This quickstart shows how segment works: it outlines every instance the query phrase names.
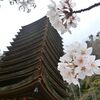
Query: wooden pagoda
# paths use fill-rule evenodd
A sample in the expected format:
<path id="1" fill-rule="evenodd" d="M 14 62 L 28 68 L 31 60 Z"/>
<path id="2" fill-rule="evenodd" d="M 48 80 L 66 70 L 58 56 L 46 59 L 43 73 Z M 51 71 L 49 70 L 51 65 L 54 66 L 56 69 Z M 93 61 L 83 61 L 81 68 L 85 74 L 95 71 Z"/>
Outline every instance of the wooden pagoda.
<path id="1" fill-rule="evenodd" d="M 9 47 L 8 48 L 9 51 L 4 52 L 4 55 L 0 61 L 0 100 L 67 100 L 68 95 L 67 94 L 65 90 L 66 89 L 63 81 L 61 76 L 60 75 L 58 70 L 57 69 L 57 64 L 59 60 L 60 56 L 64 55 L 63 54 L 62 41 L 62 39 L 55 29 L 51 26 L 47 17 L 43 17 L 43 18 L 37 21 L 26 26 L 23 26 L 22 28 L 16 37 L 16 38 L 12 39 L 15 41 L 13 42 L 11 42 L 11 46 Z"/>

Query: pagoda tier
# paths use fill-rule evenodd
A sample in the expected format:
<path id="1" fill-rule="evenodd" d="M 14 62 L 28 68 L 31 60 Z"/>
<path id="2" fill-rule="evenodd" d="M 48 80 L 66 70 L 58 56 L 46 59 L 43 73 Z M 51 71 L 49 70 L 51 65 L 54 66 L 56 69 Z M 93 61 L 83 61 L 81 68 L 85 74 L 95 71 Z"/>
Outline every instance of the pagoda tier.
<path id="1" fill-rule="evenodd" d="M 65 90 L 66 89 L 63 81 L 61 76 L 60 75 L 58 70 L 57 69 L 57 64 L 59 61 L 60 56 L 64 55 L 63 54 L 62 41 L 62 39 L 55 29 L 53 28 L 49 22 L 48 18 L 44 17 L 43 18 L 33 23 L 23 27 L 13 40 L 15 41 L 13 42 L 11 42 L 11 46 L 9 47 L 8 48 L 9 51 L 5 52 L 3 57 L 0 62 L 0 100 L 3 99 L 8 100 L 67 100 L 68 95 L 67 94 Z"/>

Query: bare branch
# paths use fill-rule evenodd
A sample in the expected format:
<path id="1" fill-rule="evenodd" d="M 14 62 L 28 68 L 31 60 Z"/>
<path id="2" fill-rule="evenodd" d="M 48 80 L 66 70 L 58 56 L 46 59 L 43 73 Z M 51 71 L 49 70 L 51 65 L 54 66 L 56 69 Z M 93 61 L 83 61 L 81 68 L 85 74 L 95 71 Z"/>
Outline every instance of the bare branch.
<path id="1" fill-rule="evenodd" d="M 74 13 L 79 13 L 87 11 L 92 9 L 93 8 L 98 7 L 96 6 L 100 6 L 100 2 L 96 3 L 92 5 L 87 8 L 82 9 L 75 11 L 71 12 Z"/>

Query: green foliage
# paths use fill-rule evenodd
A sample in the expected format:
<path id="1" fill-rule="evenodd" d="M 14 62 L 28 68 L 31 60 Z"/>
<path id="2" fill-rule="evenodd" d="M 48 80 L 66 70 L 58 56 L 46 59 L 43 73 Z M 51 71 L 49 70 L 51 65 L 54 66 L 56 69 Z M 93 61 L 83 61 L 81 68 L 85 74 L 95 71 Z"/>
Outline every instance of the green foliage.
<path id="1" fill-rule="evenodd" d="M 80 98 L 79 96 L 79 100 L 100 100 L 100 76 L 94 76 L 92 77 L 88 77 L 83 81 L 82 82 L 81 94 L 82 94 Z"/>
<path id="2" fill-rule="evenodd" d="M 73 84 L 69 85 L 66 84 L 67 88 L 67 93 L 69 93 L 69 97 L 68 100 L 100 100 L 100 76 L 94 76 L 90 77 L 86 77 L 86 79 L 84 80 L 80 80 L 81 86 L 80 90 L 78 86 L 74 86 Z"/>

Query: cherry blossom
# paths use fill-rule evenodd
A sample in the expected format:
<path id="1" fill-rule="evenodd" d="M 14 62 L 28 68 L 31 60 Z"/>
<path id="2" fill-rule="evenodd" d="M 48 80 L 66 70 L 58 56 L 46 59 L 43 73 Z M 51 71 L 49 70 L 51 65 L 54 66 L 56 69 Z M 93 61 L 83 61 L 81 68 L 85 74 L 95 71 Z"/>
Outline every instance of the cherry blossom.
<path id="1" fill-rule="evenodd" d="M 79 86 L 80 88 L 80 86 L 79 82 L 74 73 L 74 72 L 73 68 L 67 66 L 71 66 L 65 63 L 58 63 L 58 70 L 59 70 L 61 75 L 62 75 L 64 81 L 68 82 L 68 84 L 71 84 L 72 83 Z"/>
<path id="2" fill-rule="evenodd" d="M 91 62 L 90 63 L 91 60 L 89 59 L 94 59 L 95 56 L 85 55 L 80 55 L 76 56 L 76 58 L 74 60 L 75 67 L 76 65 L 77 67 L 75 69 L 75 73 L 77 74 L 77 78 L 82 79 L 86 78 L 84 77 L 87 76 L 92 76 L 93 75 L 93 71 L 92 73 L 90 66 Z"/>
<path id="3" fill-rule="evenodd" d="M 95 56 L 92 60 L 91 58 L 90 71 L 91 72 L 94 74 L 95 74 L 99 75 L 100 73 L 100 67 L 99 69 L 100 65 L 100 59 L 95 60 L 96 57 Z"/>
<path id="4" fill-rule="evenodd" d="M 19 5 L 19 10 L 27 11 L 28 14 L 30 12 L 32 7 L 35 8 L 36 7 L 35 0 L 9 0 L 11 5 L 13 5 L 15 3 Z"/>
<path id="5" fill-rule="evenodd" d="M 92 52 L 92 47 L 87 48 L 87 44 L 84 42 L 85 43 L 74 42 L 74 43 L 68 46 L 66 46 L 64 52 L 68 53 L 70 55 L 74 55 L 75 53 L 86 54 L 90 55 Z"/>
<path id="6" fill-rule="evenodd" d="M 74 14 L 72 14 L 72 10 L 73 12 L 72 8 L 71 4 L 72 6 L 71 0 L 64 0 L 60 1 L 60 4 L 59 5 L 55 5 L 57 4 L 52 0 L 51 1 L 52 4 L 48 6 L 49 10 L 47 13 L 47 17 L 48 17 L 52 25 L 56 30 L 62 32 L 60 33 L 64 33 L 68 31 L 70 33 L 71 33 L 70 29 L 71 27 L 76 28 L 77 26 L 77 21 L 79 21 L 79 18 Z"/>
<path id="7" fill-rule="evenodd" d="M 47 12 L 47 17 L 49 17 L 49 19 L 52 25 L 56 30 L 57 28 L 57 31 L 61 31 L 62 33 L 67 31 L 63 25 L 61 19 L 59 17 L 59 13 L 57 12 L 61 12 L 57 10 L 56 3 L 52 0 L 51 1 L 52 4 L 47 7 L 51 10 Z"/>
<path id="8" fill-rule="evenodd" d="M 64 63 L 68 62 L 67 63 L 73 62 L 72 61 L 72 59 L 69 54 L 69 57 L 68 54 L 66 54 L 64 55 L 61 57 L 60 56 L 60 61 Z"/>
<path id="9" fill-rule="evenodd" d="M 88 48 L 86 43 L 80 43 L 76 42 L 72 44 L 71 45 L 66 47 L 65 53 L 62 57 L 61 56 L 59 60 L 60 62 L 58 64 L 58 70 L 59 70 L 62 77 L 64 81 L 68 82 L 69 84 L 73 83 L 74 85 L 78 85 L 80 87 L 79 81 L 77 80 L 81 79 L 83 79 L 81 80 L 85 79 L 86 76 L 91 76 L 95 74 L 95 75 L 99 75 L 100 73 L 100 67 L 99 69 L 100 63 L 100 59 L 96 59 L 96 56 L 94 55 L 92 55 L 92 47 L 90 47 Z"/>

